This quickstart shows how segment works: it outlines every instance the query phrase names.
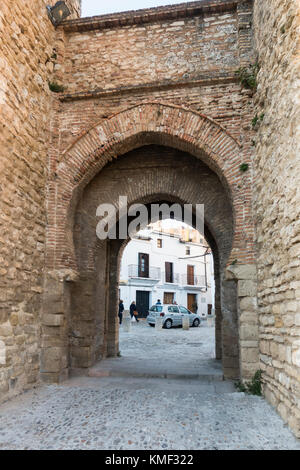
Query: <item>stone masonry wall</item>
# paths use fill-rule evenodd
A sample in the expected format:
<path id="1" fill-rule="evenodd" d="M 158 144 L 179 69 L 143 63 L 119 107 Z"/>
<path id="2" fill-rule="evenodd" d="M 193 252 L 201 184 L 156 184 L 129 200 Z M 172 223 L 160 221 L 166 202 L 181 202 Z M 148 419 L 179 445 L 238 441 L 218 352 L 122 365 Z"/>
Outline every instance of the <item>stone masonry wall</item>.
<path id="1" fill-rule="evenodd" d="M 50 117 L 52 99 L 48 84 L 54 69 L 53 53 L 55 30 L 47 16 L 46 5 L 56 3 L 48 0 L 1 0 L 0 7 L 0 144 L 1 149 L 0 166 L 0 401 L 5 399 L 31 386 L 38 380 L 40 363 L 39 358 L 40 345 L 39 336 L 40 330 L 39 323 L 44 255 L 45 227 L 46 222 L 45 207 L 46 166 L 49 141 Z M 78 17 L 80 1 L 76 0 L 66 1 L 72 8 L 74 18 Z"/>
<path id="2" fill-rule="evenodd" d="M 94 19 L 84 19 L 67 22 L 57 30 L 57 45 L 58 55 L 54 78 L 66 88 L 57 105 L 58 112 L 53 127 L 57 131 L 53 139 L 53 155 L 50 168 L 55 171 L 56 161 L 60 161 L 62 151 L 82 133 L 103 119 L 139 103 L 151 100 L 171 103 L 191 108 L 214 119 L 225 127 L 243 146 L 244 155 L 250 154 L 252 105 L 251 93 L 239 85 L 235 72 L 239 66 L 252 61 L 252 33 L 251 28 L 252 2 L 230 2 L 226 0 L 221 11 L 197 10 L 195 16 L 175 17 L 181 9 L 173 7 L 172 14 L 160 20 L 160 15 L 168 11 L 167 7 L 148 10 L 149 15 L 143 14 L 135 25 L 134 16 L 127 13 L 104 16 Z M 217 2 L 192 2 L 191 6 Z"/>
<path id="3" fill-rule="evenodd" d="M 255 192 L 254 211 L 256 215 L 258 256 L 258 300 L 260 328 L 260 359 L 263 372 L 265 395 L 300 438 L 300 233 L 300 47 L 300 5 L 298 0 L 256 0 L 254 11 L 254 20 L 256 47 L 260 68 L 256 98 L 257 112 L 263 119 L 257 133 L 255 161 Z"/>
<path id="4" fill-rule="evenodd" d="M 104 29 L 67 34 L 67 41 L 65 59 L 65 80 L 68 93 L 87 91 L 99 88 L 107 89 L 129 85 L 134 85 L 171 80 L 190 79 L 197 79 L 203 72 L 219 70 L 226 71 L 238 68 L 239 62 L 237 19 L 236 14 L 226 13 L 210 14 L 179 20 L 167 20 L 163 22 Z"/>

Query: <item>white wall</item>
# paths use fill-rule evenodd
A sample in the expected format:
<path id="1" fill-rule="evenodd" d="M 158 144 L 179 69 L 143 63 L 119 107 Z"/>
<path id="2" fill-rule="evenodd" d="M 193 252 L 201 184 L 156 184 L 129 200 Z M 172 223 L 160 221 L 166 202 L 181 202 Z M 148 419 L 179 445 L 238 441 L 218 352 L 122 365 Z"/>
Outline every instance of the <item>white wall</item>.
<path id="1" fill-rule="evenodd" d="M 125 309 L 128 309 L 131 302 L 136 299 L 136 290 L 145 290 L 150 292 L 150 304 L 155 304 L 158 298 L 163 302 L 164 292 L 174 292 L 176 302 L 187 307 L 187 293 L 194 293 L 197 295 L 198 313 L 207 313 L 207 304 L 214 304 L 212 293 L 214 289 L 213 270 L 213 258 L 211 254 L 206 256 L 207 281 L 210 287 L 206 293 L 193 288 L 183 289 L 182 284 L 182 277 L 187 275 L 187 265 L 193 265 L 195 276 L 205 276 L 205 257 L 188 259 L 187 256 L 194 256 L 203 255 L 207 248 L 198 244 L 190 243 L 180 243 L 179 238 L 170 236 L 152 231 L 145 230 L 139 234 L 152 237 L 150 241 L 142 240 L 135 238 L 126 247 L 123 254 L 121 266 L 120 281 L 124 281 L 130 285 L 120 285 L 120 294 L 121 298 L 124 302 Z M 138 284 L 128 278 L 128 265 L 138 265 L 138 253 L 145 253 L 149 254 L 149 267 L 159 267 L 161 271 L 161 277 L 160 282 L 154 285 L 145 285 L 139 280 Z M 173 271 L 174 275 L 179 274 L 180 285 L 168 284 L 164 283 L 165 262 L 169 262 L 173 263 Z M 163 244 L 162 248 L 157 248 L 157 238 L 163 239 Z M 186 255 L 186 249 L 187 245 L 190 249 L 190 255 Z M 200 300 L 205 298 L 205 304 Z"/>

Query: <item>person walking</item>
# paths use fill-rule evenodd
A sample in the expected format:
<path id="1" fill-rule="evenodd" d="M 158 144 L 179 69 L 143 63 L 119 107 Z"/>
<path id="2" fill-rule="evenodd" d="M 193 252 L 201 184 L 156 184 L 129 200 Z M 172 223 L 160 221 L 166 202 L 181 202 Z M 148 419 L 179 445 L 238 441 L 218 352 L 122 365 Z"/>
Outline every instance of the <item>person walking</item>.
<path id="1" fill-rule="evenodd" d="M 119 310 L 118 312 L 119 322 L 121 326 L 122 322 L 124 307 L 123 300 L 120 300 L 119 305 Z"/>
<path id="2" fill-rule="evenodd" d="M 156 303 L 156 305 L 161 305 L 161 302 L 159 298 Z"/>
<path id="3" fill-rule="evenodd" d="M 136 312 L 137 312 L 136 307 L 135 301 L 132 301 L 131 305 L 130 306 L 130 313 L 131 319 L 135 318 L 136 322 L 139 322 L 138 318 L 136 317 L 138 316 L 133 313 Z"/>

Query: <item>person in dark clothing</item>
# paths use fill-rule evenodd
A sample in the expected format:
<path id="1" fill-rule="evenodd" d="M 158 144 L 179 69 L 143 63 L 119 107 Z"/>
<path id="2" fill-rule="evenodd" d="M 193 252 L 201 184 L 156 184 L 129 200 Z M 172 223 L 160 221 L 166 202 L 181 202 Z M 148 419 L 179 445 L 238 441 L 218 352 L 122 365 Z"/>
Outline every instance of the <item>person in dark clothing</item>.
<path id="1" fill-rule="evenodd" d="M 138 318 L 136 318 L 138 317 L 134 315 L 134 313 L 136 310 L 136 305 L 134 301 L 133 300 L 130 306 L 130 315 L 132 320 L 133 316 L 135 316 L 136 321 L 139 322 Z"/>
<path id="2" fill-rule="evenodd" d="M 119 309 L 118 314 L 120 326 L 122 323 L 123 313 L 124 309 L 124 305 L 122 300 L 120 300 L 119 305 Z"/>

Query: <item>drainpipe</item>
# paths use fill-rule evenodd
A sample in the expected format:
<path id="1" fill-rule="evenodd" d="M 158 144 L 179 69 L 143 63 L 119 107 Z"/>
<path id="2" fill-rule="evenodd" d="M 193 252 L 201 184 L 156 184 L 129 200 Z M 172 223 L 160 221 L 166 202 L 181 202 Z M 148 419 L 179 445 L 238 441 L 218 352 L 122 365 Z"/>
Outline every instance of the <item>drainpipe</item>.
<path id="1" fill-rule="evenodd" d="M 206 256 L 206 252 L 204 256 L 205 272 L 205 279 L 206 293 L 208 289 L 207 280 L 207 271 Z"/>

